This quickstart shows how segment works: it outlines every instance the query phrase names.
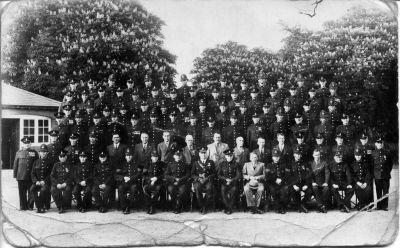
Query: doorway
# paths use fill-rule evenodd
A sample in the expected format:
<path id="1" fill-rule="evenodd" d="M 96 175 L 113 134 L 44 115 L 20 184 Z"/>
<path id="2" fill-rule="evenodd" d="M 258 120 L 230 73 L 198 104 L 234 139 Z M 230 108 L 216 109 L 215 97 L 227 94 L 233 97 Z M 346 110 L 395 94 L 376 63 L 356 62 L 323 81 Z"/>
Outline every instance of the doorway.
<path id="1" fill-rule="evenodd" d="M 1 157 L 2 169 L 13 169 L 13 163 L 16 153 L 19 149 L 20 132 L 19 127 L 19 119 L 2 119 L 1 122 Z"/>

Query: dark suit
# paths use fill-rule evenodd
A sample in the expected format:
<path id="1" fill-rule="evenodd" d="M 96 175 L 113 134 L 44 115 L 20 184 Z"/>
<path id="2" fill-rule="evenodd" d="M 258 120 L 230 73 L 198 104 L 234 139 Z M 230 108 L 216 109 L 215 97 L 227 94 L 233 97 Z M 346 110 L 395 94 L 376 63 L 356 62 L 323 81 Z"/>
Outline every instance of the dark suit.
<path id="1" fill-rule="evenodd" d="M 174 150 L 177 146 L 178 145 L 174 142 L 170 141 L 169 140 L 168 147 L 165 142 L 162 142 L 157 145 L 157 151 L 160 158 L 160 161 L 167 163 L 172 161 L 173 159 L 173 154 Z"/>
<path id="2" fill-rule="evenodd" d="M 142 143 L 135 145 L 135 152 L 134 150 L 133 160 L 137 163 L 139 168 L 148 168 L 149 165 L 151 160 L 151 152 L 155 149 L 153 145 L 148 143 L 146 146 L 146 148 L 143 147 L 143 143 Z"/>
<path id="3" fill-rule="evenodd" d="M 194 161 L 198 160 L 199 158 L 197 150 L 193 147 L 192 150 L 187 146 L 183 149 L 182 154 L 183 159 L 187 165 L 191 168 L 192 165 Z"/>

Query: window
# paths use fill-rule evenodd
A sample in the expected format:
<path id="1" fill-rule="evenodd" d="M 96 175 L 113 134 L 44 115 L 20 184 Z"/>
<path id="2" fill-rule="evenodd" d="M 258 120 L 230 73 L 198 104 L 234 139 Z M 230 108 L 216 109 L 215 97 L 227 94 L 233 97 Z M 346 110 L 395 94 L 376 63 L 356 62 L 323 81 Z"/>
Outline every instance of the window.
<path id="1" fill-rule="evenodd" d="M 48 131 L 49 131 L 51 127 L 49 126 L 51 125 L 50 118 L 38 116 L 23 116 L 20 121 L 21 125 L 21 138 L 25 136 L 27 136 L 31 139 L 32 143 L 34 146 L 49 142 Z"/>
<path id="2" fill-rule="evenodd" d="M 49 130 L 49 121 L 47 120 L 38 120 L 38 143 L 47 143 L 49 138 L 47 134 Z"/>
<path id="3" fill-rule="evenodd" d="M 34 142 L 35 131 L 35 127 L 34 122 L 36 120 L 28 119 L 30 120 L 26 119 L 22 122 L 24 123 L 23 130 L 23 135 L 24 137 L 27 136 L 30 138 L 31 142 Z"/>

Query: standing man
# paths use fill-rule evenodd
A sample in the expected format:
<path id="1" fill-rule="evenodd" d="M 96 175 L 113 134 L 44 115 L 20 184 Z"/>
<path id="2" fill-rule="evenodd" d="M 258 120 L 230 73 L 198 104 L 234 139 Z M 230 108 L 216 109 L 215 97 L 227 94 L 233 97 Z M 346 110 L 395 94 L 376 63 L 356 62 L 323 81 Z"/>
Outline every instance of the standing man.
<path id="1" fill-rule="evenodd" d="M 244 147 L 244 138 L 240 136 L 241 137 L 237 137 L 236 142 L 236 147 L 234 148 L 233 153 L 234 159 L 239 167 L 240 171 L 241 171 L 243 167 L 246 162 L 249 162 L 249 153 L 250 155 L 249 149 Z M 225 153 L 225 158 L 227 157 Z"/>
<path id="2" fill-rule="evenodd" d="M 186 164 L 191 168 L 191 167 L 194 162 L 194 161 L 198 160 L 198 155 L 196 151 L 196 147 L 194 145 L 194 140 L 192 135 L 186 135 L 185 139 L 187 146 L 185 147 L 184 148 L 182 152 L 183 158 Z"/>
<path id="3" fill-rule="evenodd" d="M 213 137 L 214 143 L 207 145 L 207 158 L 211 159 L 215 164 L 216 168 L 218 169 L 221 162 L 225 160 L 225 157 L 223 152 L 228 149 L 229 149 L 229 147 L 226 143 L 222 143 L 221 140 L 221 134 L 216 132 L 215 134 L 214 132 L 214 139 Z"/>
<path id="4" fill-rule="evenodd" d="M 263 181 L 265 178 L 265 169 L 264 164 L 258 161 L 258 155 L 251 151 L 250 156 L 250 162 L 244 164 L 243 169 L 243 178 L 245 181 L 244 190 L 246 197 L 247 205 L 251 210 L 252 214 L 256 213 L 261 214 L 263 210 L 259 209 L 262 195 L 264 191 L 264 185 Z M 255 191 L 255 197 L 253 197 L 253 191 Z"/>
<path id="5" fill-rule="evenodd" d="M 20 206 L 20 210 L 24 211 L 29 209 L 33 211 L 33 195 L 30 190 L 31 184 L 32 186 L 31 174 L 33 162 L 37 159 L 38 155 L 36 151 L 30 148 L 31 141 L 28 137 L 24 137 L 21 141 L 21 149 L 17 152 L 14 160 L 13 169 L 13 175 L 16 179 L 18 183 L 19 198 Z"/>
<path id="6" fill-rule="evenodd" d="M 221 183 L 221 193 L 223 202 L 225 206 L 224 212 L 228 215 L 232 213 L 233 206 L 236 199 L 237 199 L 238 181 L 241 175 L 239 168 L 239 166 L 235 160 L 234 161 L 233 150 L 229 149 L 224 152 L 226 159 L 227 160 L 222 162 L 218 171 L 218 177 Z"/>
<path id="7" fill-rule="evenodd" d="M 173 153 L 174 153 L 177 146 L 176 142 L 172 142 L 171 139 L 171 135 L 169 131 L 164 131 L 162 136 L 164 141 L 158 144 L 157 147 L 157 151 L 160 157 L 160 160 L 163 162 L 167 163 L 172 161 L 173 159 Z"/>
<path id="8" fill-rule="evenodd" d="M 142 132 L 141 137 L 141 143 L 137 144 L 135 147 L 133 158 L 138 164 L 139 167 L 144 169 L 148 167 L 150 163 L 151 159 L 151 152 L 155 149 L 154 145 L 149 143 L 149 136 L 146 132 Z"/>
<path id="9" fill-rule="evenodd" d="M 387 195 L 389 191 L 391 175 L 390 174 L 392 169 L 393 163 L 390 153 L 385 149 L 382 137 L 378 137 L 375 142 L 375 149 L 372 154 L 374 171 L 373 171 L 376 190 L 377 199 L 379 200 L 383 197 Z M 377 203 L 377 209 L 380 210 L 388 211 L 388 197 L 384 199 Z"/>

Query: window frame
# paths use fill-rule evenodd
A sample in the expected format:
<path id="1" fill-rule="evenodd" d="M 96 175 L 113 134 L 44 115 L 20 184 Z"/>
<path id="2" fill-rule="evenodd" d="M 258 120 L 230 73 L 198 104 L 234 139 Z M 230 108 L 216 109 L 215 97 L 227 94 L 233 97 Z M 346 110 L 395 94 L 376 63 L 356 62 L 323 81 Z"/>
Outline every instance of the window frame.
<path id="1" fill-rule="evenodd" d="M 31 144 L 33 146 L 40 146 L 41 144 L 45 144 L 49 143 L 49 141 L 45 142 L 39 142 L 39 120 L 48 121 L 48 130 L 51 130 L 52 126 L 51 118 L 45 116 L 29 115 L 21 115 L 23 116 L 19 116 L 20 120 L 20 134 L 21 140 L 24 136 L 24 121 L 27 120 L 34 120 L 34 139 Z M 46 135 L 48 134 L 44 134 L 44 136 Z"/>

